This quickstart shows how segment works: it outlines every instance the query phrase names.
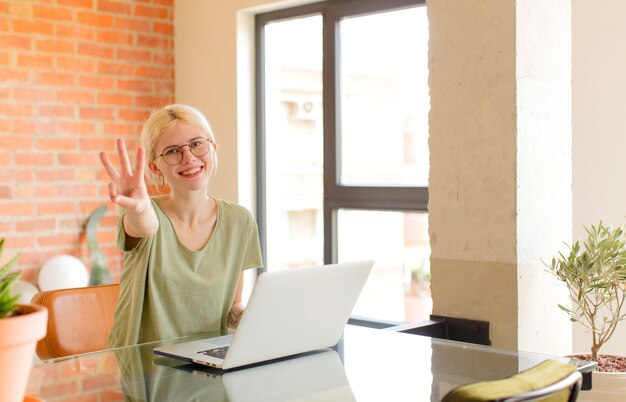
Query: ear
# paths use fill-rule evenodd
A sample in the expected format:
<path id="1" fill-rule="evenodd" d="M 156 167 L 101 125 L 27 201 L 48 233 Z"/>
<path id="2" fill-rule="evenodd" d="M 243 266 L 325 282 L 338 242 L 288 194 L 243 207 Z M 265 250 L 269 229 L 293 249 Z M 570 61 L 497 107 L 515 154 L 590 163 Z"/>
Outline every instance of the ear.
<path id="1" fill-rule="evenodd" d="M 161 173 L 159 169 L 155 163 L 154 162 L 150 162 L 148 165 L 149 168 L 152 173 L 156 175 L 160 175 Z"/>

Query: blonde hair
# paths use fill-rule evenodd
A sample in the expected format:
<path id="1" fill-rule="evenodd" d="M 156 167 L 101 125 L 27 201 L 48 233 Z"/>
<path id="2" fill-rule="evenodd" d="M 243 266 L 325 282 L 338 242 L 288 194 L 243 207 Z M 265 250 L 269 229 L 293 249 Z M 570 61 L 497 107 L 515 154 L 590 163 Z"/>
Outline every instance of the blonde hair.
<path id="1" fill-rule="evenodd" d="M 140 143 L 145 148 L 146 162 L 146 167 L 145 171 L 148 182 L 157 183 L 156 177 L 147 164 L 152 162 L 156 156 L 155 146 L 164 130 L 174 127 L 180 121 L 193 125 L 201 129 L 204 135 L 216 144 L 215 136 L 205 115 L 197 109 L 191 106 L 182 104 L 170 104 L 152 112 L 144 124 L 142 130 L 140 137 Z M 213 153 L 214 158 L 213 169 L 211 173 L 211 177 L 216 173 L 218 161 L 217 154 Z"/>

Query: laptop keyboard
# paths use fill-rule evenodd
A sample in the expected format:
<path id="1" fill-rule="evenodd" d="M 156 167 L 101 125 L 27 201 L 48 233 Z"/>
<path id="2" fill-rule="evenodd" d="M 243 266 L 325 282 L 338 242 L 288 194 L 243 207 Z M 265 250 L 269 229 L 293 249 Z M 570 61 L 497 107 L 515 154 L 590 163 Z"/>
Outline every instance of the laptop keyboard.
<path id="1" fill-rule="evenodd" d="M 204 350 L 196 353 L 201 354 L 221 359 L 225 359 L 224 358 L 228 350 L 229 346 L 225 346 L 221 347 L 210 349 Z"/>

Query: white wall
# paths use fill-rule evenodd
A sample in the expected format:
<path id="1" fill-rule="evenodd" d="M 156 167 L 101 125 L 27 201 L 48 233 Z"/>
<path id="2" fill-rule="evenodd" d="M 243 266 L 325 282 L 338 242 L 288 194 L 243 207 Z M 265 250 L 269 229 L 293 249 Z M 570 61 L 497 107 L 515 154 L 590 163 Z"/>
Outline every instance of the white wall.
<path id="1" fill-rule="evenodd" d="M 572 78 L 573 118 L 573 239 L 579 239 L 584 235 L 583 225 L 595 224 L 601 219 L 606 223 L 621 225 L 625 223 L 626 207 L 626 15 L 626 0 L 573 0 L 572 15 L 573 44 L 572 48 L 573 66 Z M 600 351 L 604 353 L 626 354 L 626 321 L 607 345 Z M 574 332 L 574 350 L 587 352 L 591 343 L 591 335 L 578 325 Z"/>

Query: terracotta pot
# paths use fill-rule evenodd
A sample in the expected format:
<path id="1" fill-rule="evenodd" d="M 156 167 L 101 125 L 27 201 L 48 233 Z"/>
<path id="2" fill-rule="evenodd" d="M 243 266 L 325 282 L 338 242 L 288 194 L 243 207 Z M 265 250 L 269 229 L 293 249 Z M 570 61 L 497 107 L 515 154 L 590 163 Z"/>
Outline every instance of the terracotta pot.
<path id="1" fill-rule="evenodd" d="M 592 390 L 588 391 L 582 391 L 579 395 L 578 401 L 583 402 L 621 402 L 626 401 L 626 373 L 602 372 L 592 372 Z"/>
<path id="2" fill-rule="evenodd" d="M 33 361 L 36 343 L 46 335 L 48 312 L 43 306 L 29 305 L 17 305 L 21 315 L 0 319 L 0 402 L 23 402 L 28 380 Z"/>

